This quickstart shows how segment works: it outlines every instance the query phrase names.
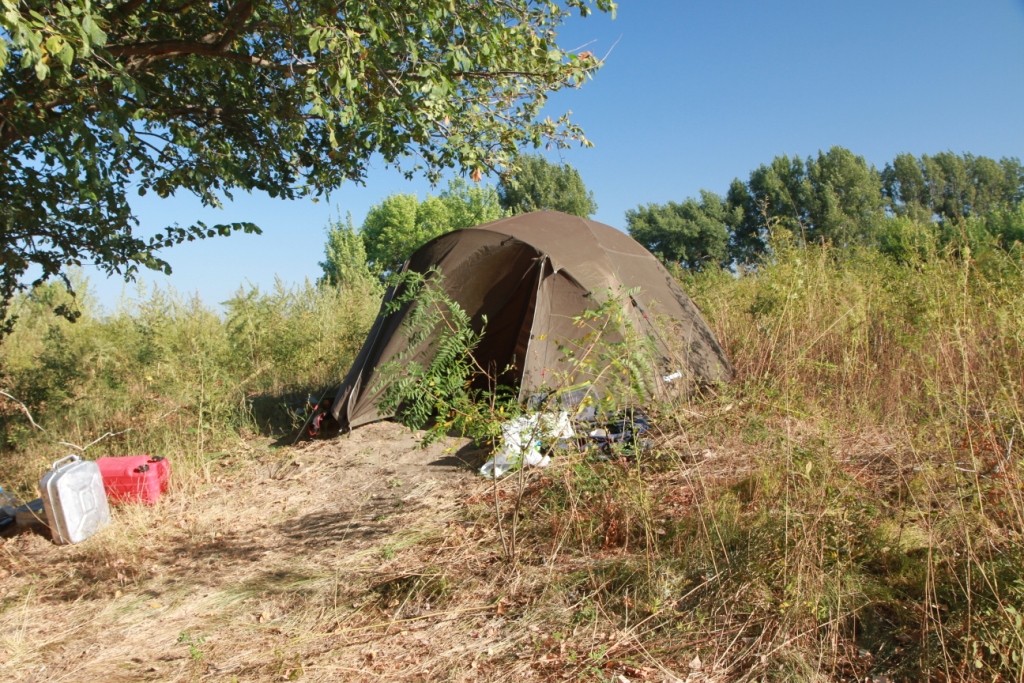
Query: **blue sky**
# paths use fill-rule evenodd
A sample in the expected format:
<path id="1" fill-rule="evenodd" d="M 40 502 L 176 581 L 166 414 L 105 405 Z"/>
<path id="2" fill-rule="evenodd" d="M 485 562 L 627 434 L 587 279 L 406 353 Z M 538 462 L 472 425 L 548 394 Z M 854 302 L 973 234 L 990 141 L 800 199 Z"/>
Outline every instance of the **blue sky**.
<path id="1" fill-rule="evenodd" d="M 754 1 L 621 0 L 616 20 L 600 15 L 570 21 L 562 33 L 562 46 L 609 54 L 604 68 L 583 88 L 556 94 L 548 107 L 553 115 L 570 109 L 596 147 L 551 155 L 575 165 L 598 202 L 596 219 L 623 229 L 625 211 L 641 204 L 683 200 L 704 188 L 723 193 L 732 179 L 781 154 L 805 156 L 834 145 L 847 147 L 879 167 L 898 153 L 968 152 L 995 157 L 1024 157 L 1024 0 L 890 0 L 886 2 Z M 347 184 L 325 201 L 284 201 L 242 193 L 222 210 L 204 209 L 187 195 L 162 200 L 151 196 L 133 203 L 145 231 L 155 231 L 171 223 L 254 221 L 265 230 L 262 236 L 238 235 L 179 246 L 166 252 L 175 274 L 143 273 L 145 283 L 171 286 L 184 293 L 196 292 L 210 305 L 226 300 L 244 282 L 272 287 L 276 276 L 289 283 L 318 276 L 326 222 L 349 211 L 358 225 L 370 207 L 392 192 L 431 192 L 426 181 L 407 181 L 393 171 L 377 167 L 363 186 Z M 104 306 L 114 307 L 125 283 L 88 271 L 92 289 Z"/>

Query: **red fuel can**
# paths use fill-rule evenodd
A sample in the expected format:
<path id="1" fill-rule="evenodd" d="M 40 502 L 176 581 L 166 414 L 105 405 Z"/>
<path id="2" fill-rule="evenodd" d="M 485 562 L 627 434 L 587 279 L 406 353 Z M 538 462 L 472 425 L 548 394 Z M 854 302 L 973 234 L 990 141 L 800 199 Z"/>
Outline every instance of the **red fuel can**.
<path id="1" fill-rule="evenodd" d="M 99 467 L 108 500 L 112 503 L 133 502 L 141 502 L 153 505 L 167 489 L 169 484 L 170 466 L 167 460 L 159 456 L 139 455 L 135 456 L 99 458 L 96 463 Z"/>

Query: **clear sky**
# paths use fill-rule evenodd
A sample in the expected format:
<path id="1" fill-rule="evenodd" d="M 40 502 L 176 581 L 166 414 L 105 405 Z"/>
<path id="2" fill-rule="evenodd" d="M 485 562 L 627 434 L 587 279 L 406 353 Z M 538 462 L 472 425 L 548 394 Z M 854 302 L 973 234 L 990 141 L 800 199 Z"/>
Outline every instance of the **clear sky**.
<path id="1" fill-rule="evenodd" d="M 968 152 L 994 157 L 1024 157 L 1024 0 L 862 0 L 858 2 L 733 0 L 621 0 L 616 20 L 600 14 L 570 21 L 561 35 L 563 48 L 583 47 L 607 58 L 606 66 L 581 89 L 557 94 L 548 106 L 553 115 L 570 109 L 596 147 L 551 154 L 576 166 L 598 202 L 597 220 L 623 229 L 625 211 L 641 204 L 683 200 L 704 188 L 724 194 L 730 181 L 779 154 L 807 156 L 834 145 L 845 146 L 880 168 L 898 153 Z M 210 305 L 226 300 L 244 282 L 272 287 L 276 276 L 288 283 L 318 277 L 326 222 L 350 212 L 358 226 L 370 207 L 392 192 L 431 192 L 425 181 L 409 181 L 382 167 L 369 174 L 366 185 L 347 184 L 325 201 L 284 201 L 240 193 L 224 210 L 206 210 L 187 195 L 162 200 L 151 195 L 133 203 L 146 233 L 173 223 L 253 221 L 263 228 L 263 236 L 233 235 L 175 247 L 165 254 L 175 270 L 171 277 L 144 272 L 145 282 L 172 286 L 184 293 L 197 292 Z M 92 289 L 107 308 L 117 304 L 124 282 L 89 271 Z"/>

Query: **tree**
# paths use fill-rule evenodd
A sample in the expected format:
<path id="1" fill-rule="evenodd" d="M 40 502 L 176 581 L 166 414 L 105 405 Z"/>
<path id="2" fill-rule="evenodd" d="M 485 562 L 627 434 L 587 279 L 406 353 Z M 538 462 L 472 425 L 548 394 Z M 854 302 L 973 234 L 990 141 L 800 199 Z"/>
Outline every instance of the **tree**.
<path id="1" fill-rule="evenodd" d="M 894 214 L 908 216 L 920 220 L 957 221 L 969 217 L 982 217 L 994 211 L 1012 210 L 1024 200 L 1024 168 L 1017 158 L 1004 158 L 997 162 L 991 158 L 969 154 L 957 155 L 951 152 L 943 152 L 933 156 L 923 155 L 918 159 L 909 154 L 900 154 L 882 171 L 883 193 Z"/>
<path id="2" fill-rule="evenodd" d="M 543 210 L 555 210 L 585 218 L 591 217 L 598 209 L 592 192 L 587 190 L 577 170 L 568 164 L 553 164 L 540 155 L 525 155 L 520 157 L 515 167 L 503 175 L 498 187 L 498 192 L 502 207 L 512 214 Z"/>
<path id="3" fill-rule="evenodd" d="M 879 223 L 885 219 L 885 202 L 882 195 L 882 180 L 878 172 L 861 157 L 844 148 L 836 146 L 813 157 L 776 156 L 769 165 L 762 165 L 751 172 L 746 182 L 734 179 L 725 200 L 730 231 L 730 257 L 738 263 L 752 263 L 768 249 L 769 228 L 791 234 L 799 240 L 808 241 L 823 239 L 839 245 L 873 240 Z"/>
<path id="4" fill-rule="evenodd" d="M 450 181 L 448 188 L 438 196 L 428 195 L 421 203 L 415 194 L 392 194 L 370 209 L 360 231 L 364 243 L 367 262 L 374 271 L 382 276 L 395 271 L 415 250 L 434 237 L 453 230 L 470 227 L 498 219 L 504 215 L 493 186 L 471 187 L 462 179 Z"/>
<path id="5" fill-rule="evenodd" d="M 368 265 L 366 253 L 362 236 L 356 231 L 349 213 L 345 222 L 336 221 L 327 226 L 327 240 L 325 246 L 325 260 L 319 263 L 323 271 L 322 282 L 335 286 L 351 286 L 373 281 L 373 275 Z"/>
<path id="6" fill-rule="evenodd" d="M 757 222 L 749 229 L 763 231 L 767 226 L 761 225 L 767 217 L 774 225 L 801 237 L 806 237 L 810 227 L 809 204 L 810 187 L 807 181 L 805 162 L 799 157 L 789 158 L 786 154 L 774 158 L 769 165 L 762 165 L 751 172 L 746 185 L 755 209 L 753 220 Z"/>
<path id="7" fill-rule="evenodd" d="M 766 232 L 763 222 L 763 209 L 745 183 L 736 177 L 730 185 L 725 201 L 728 209 L 727 216 L 731 217 L 729 241 L 729 253 L 732 259 L 739 264 L 748 265 L 754 264 L 761 255 L 767 251 L 768 245 Z"/>
<path id="8" fill-rule="evenodd" d="M 805 242 L 824 240 L 841 247 L 858 243 L 874 245 L 896 258 L 933 253 L 965 238 L 970 245 L 1000 245 L 1007 250 L 1024 241 L 1024 165 L 1016 158 L 993 159 L 970 154 L 958 155 L 946 152 L 931 156 L 898 155 L 880 173 L 862 157 L 844 148 L 836 146 L 808 158 L 779 156 L 751 171 L 747 180 L 734 179 L 724 200 L 702 190 L 700 201 L 693 198 L 663 206 L 649 205 L 626 213 L 631 235 L 667 260 L 693 268 L 711 260 L 742 265 L 754 264 L 769 249 L 770 237 L 790 237 Z M 728 256 L 721 258 L 719 249 L 722 229 L 727 230 Z"/>
<path id="9" fill-rule="evenodd" d="M 651 204 L 627 211 L 626 216 L 629 234 L 641 244 L 667 262 L 678 263 L 689 269 L 700 270 L 709 263 L 726 265 L 729 261 L 729 236 L 728 223 L 731 218 L 734 222 L 739 218 L 737 209 L 727 207 L 725 202 L 716 194 L 702 190 L 700 202 L 690 197 L 682 203 L 670 202 L 665 205 Z"/>
<path id="10" fill-rule="evenodd" d="M 881 179 L 877 171 L 863 158 L 842 147 L 834 146 L 827 152 L 819 152 L 817 158 L 809 157 L 806 161 L 806 172 L 809 238 L 828 241 L 838 246 L 844 246 L 855 242 L 868 243 L 874 239 L 876 229 L 885 216 L 883 207 Z"/>
<path id="11" fill-rule="evenodd" d="M 1001 245 L 1008 250 L 1024 246 L 1024 203 L 1020 203 L 1015 209 L 1007 208 L 1002 208 L 991 211 L 985 221 L 988 232 L 998 239 Z"/>
<path id="12" fill-rule="evenodd" d="M 19 0 L 2 0 L 0 24 L 0 319 L 31 268 L 38 270 L 38 282 L 63 274 L 65 267 L 90 261 L 106 272 L 131 278 L 141 266 L 170 271 L 161 251 L 174 244 L 238 230 L 259 231 L 253 224 L 173 226 L 151 237 L 140 236 L 127 196 L 130 191 L 168 196 L 182 190 L 196 194 L 206 205 L 217 206 L 235 190 L 260 191 L 282 198 L 322 195 L 347 181 L 362 181 L 373 155 L 409 174 L 423 172 L 435 180 L 449 167 L 479 175 L 508 167 L 524 142 L 564 146 L 574 140 L 589 144 L 568 118 L 537 120 L 549 92 L 577 86 L 601 64 L 589 52 L 565 53 L 557 45 L 557 30 L 572 12 L 587 16 L 593 7 L 614 13 L 613 0 L 509 0 L 499 3 L 462 0 L 307 0 L 292 3 L 254 0 Z"/>
<path id="13" fill-rule="evenodd" d="M 891 164 L 886 164 L 881 174 L 882 192 L 896 216 L 905 216 L 916 221 L 931 221 L 933 214 L 928 188 L 921 165 L 913 155 L 903 153 L 896 156 Z"/>

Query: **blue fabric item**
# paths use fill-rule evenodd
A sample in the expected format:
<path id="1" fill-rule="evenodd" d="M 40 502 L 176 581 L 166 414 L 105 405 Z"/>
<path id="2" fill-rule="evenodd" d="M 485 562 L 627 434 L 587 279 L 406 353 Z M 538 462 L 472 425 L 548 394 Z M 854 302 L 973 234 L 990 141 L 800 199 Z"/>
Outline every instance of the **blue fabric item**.
<path id="1" fill-rule="evenodd" d="M 649 418 L 642 409 L 629 409 L 612 415 L 606 420 L 595 420 L 588 426 L 582 426 L 580 430 L 584 435 L 602 428 L 605 435 L 587 436 L 585 440 L 597 444 L 603 453 L 610 454 L 613 446 L 621 443 L 625 452 L 638 445 L 643 450 L 644 446 L 639 438 L 650 431 L 650 425 Z"/>

